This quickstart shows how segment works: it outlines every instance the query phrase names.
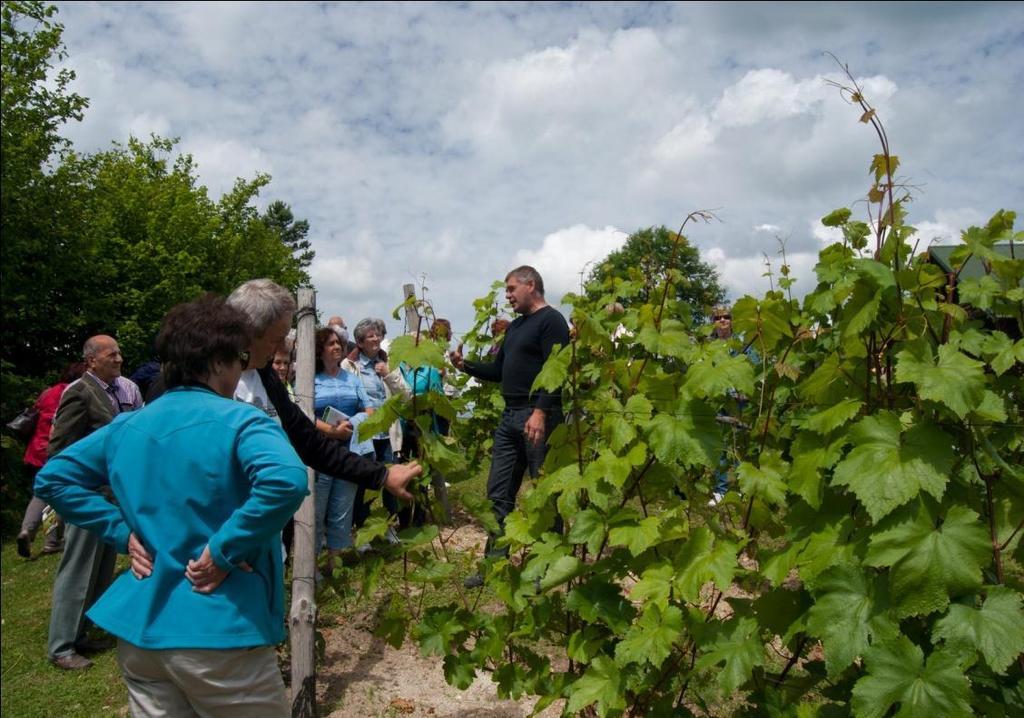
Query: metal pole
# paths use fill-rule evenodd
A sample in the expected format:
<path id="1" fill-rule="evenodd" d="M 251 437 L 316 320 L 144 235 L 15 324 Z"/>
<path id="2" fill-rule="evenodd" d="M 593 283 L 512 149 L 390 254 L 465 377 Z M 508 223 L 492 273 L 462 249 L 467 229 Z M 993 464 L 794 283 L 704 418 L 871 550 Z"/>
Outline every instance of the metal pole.
<path id="1" fill-rule="evenodd" d="M 317 717 L 315 657 L 315 630 L 318 610 L 315 601 L 316 550 L 314 543 L 314 513 L 315 471 L 307 469 L 309 494 L 295 515 L 292 557 L 292 593 L 289 625 L 290 629 L 292 712 L 293 718 Z M 312 288 L 305 287 L 298 290 L 298 322 L 296 344 L 296 372 L 295 387 L 301 409 L 312 420 L 314 416 L 313 393 L 314 370 L 315 292 Z"/>

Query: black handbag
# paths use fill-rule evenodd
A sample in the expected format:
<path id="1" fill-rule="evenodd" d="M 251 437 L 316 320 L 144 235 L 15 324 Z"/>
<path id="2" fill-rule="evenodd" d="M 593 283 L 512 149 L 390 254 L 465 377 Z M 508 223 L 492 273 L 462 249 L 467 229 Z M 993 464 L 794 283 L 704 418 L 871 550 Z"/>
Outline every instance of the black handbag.
<path id="1" fill-rule="evenodd" d="M 23 440 L 28 441 L 34 434 L 39 418 L 39 410 L 34 406 L 26 408 L 21 412 L 12 420 L 6 424 L 7 428 Z"/>

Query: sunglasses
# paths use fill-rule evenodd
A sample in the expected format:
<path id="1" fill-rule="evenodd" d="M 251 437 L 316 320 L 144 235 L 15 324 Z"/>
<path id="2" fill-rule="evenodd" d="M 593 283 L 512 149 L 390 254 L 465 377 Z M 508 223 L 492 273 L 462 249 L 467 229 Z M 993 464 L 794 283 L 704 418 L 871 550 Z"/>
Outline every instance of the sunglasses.
<path id="1" fill-rule="evenodd" d="M 731 319 L 731 315 L 729 314 L 725 314 L 727 315 L 718 315 L 713 317 L 714 321 L 718 321 L 724 319 L 732 320 Z"/>

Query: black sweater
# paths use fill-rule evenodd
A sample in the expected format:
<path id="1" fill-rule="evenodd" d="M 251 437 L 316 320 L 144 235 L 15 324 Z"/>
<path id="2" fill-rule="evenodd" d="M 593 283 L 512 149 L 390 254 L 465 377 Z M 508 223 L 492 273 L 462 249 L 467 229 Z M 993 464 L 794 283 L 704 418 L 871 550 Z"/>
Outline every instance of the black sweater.
<path id="1" fill-rule="evenodd" d="M 507 327 L 504 340 L 493 362 L 482 362 L 464 361 L 464 370 L 472 376 L 489 381 L 500 381 L 507 408 L 538 408 L 546 410 L 560 407 L 560 394 L 539 390 L 531 395 L 530 390 L 535 379 L 555 344 L 566 346 L 569 340 L 568 325 L 560 312 L 550 306 L 546 306 L 530 314 L 520 316 Z"/>

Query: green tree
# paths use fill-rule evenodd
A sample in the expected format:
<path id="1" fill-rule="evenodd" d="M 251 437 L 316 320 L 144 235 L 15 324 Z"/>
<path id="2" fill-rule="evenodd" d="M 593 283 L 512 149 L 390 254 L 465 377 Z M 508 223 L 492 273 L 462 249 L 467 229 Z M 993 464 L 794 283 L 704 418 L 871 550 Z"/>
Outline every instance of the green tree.
<path id="1" fill-rule="evenodd" d="M 289 205 L 281 200 L 275 200 L 267 208 L 262 217 L 265 224 L 279 235 L 281 240 L 291 251 L 298 261 L 299 268 L 307 270 L 316 254 L 306 237 L 309 231 L 309 223 L 306 219 L 296 220 Z"/>
<path id="2" fill-rule="evenodd" d="M 645 303 L 652 300 L 651 292 L 671 278 L 674 283 L 674 298 L 689 305 L 695 321 L 701 321 L 708 309 L 725 300 L 725 290 L 720 286 L 718 274 L 715 268 L 701 260 L 699 250 L 683 238 L 677 243 L 677 234 L 664 226 L 641 229 L 630 235 L 623 247 L 610 253 L 590 274 L 587 294 L 592 298 L 605 292 L 601 287 L 605 281 L 617 279 L 638 284 L 636 292 L 628 291 L 614 299 L 628 307 L 632 303 Z"/>
<path id="3" fill-rule="evenodd" d="M 3 414 L 8 417 L 12 404 L 16 410 L 35 389 L 33 382 L 23 382 L 11 373 L 13 367 L 26 367 L 26 372 L 40 377 L 62 361 L 53 357 L 62 347 L 60 325 L 67 317 L 50 315 L 44 324 L 55 329 L 36 340 L 28 335 L 38 328 L 34 309 L 46 302 L 49 280 L 62 273 L 61 265 L 73 270 L 75 261 L 63 239 L 56 239 L 69 216 L 77 211 L 74 201 L 67 201 L 75 183 L 65 172 L 47 172 L 67 154 L 70 143 L 58 133 L 68 120 L 80 120 L 88 100 L 68 90 L 76 74 L 67 68 L 53 73 L 53 65 L 67 57 L 62 40 L 63 26 L 52 20 L 58 9 L 39 2 L 4 2 L 0 8 L 0 75 L 0 144 L 3 150 L 0 171 L 0 293 L 4 313 L 0 354 L 3 360 Z"/>

